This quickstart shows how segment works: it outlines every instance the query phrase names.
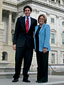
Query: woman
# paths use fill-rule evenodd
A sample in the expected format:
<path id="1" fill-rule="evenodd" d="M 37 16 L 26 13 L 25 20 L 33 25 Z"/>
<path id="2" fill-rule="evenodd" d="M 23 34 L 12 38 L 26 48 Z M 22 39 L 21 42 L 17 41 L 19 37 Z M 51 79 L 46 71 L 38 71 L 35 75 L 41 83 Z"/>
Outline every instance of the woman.
<path id="1" fill-rule="evenodd" d="M 46 19 L 45 15 L 41 14 L 43 15 L 40 15 L 38 18 L 38 23 L 40 24 L 35 27 L 34 38 L 35 52 L 36 50 L 37 64 L 38 68 L 37 69 L 37 82 L 40 83 L 47 82 L 48 80 L 48 57 L 50 49 L 50 43 L 49 45 L 50 37 L 50 26 L 47 24 L 46 23 L 47 19 Z"/>

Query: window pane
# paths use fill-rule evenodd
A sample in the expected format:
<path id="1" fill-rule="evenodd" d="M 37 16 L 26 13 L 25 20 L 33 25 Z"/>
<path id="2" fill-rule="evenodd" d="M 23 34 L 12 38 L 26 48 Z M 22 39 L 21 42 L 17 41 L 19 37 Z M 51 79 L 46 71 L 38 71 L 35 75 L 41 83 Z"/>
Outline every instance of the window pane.
<path id="1" fill-rule="evenodd" d="M 51 23 L 54 23 L 54 18 L 51 18 Z"/>
<path id="2" fill-rule="evenodd" d="M 13 28 L 11 31 L 12 37 L 12 41 L 13 43 L 14 32 Z"/>
<path id="3" fill-rule="evenodd" d="M 62 34 L 62 44 L 64 44 L 64 31 Z"/>
<path id="4" fill-rule="evenodd" d="M 51 43 L 53 43 L 54 45 L 55 41 L 55 36 L 52 32 L 51 37 Z"/>
<path id="5" fill-rule="evenodd" d="M 62 23 L 63 27 L 64 25 L 64 20 Z"/>
<path id="6" fill-rule="evenodd" d="M 52 0 L 50 1 L 54 1 L 56 0 Z"/>
<path id="7" fill-rule="evenodd" d="M 55 64 L 55 54 L 52 53 L 52 57 L 51 55 L 52 59 L 51 57 L 51 63 L 54 64 Z"/>
<path id="8" fill-rule="evenodd" d="M 64 62 L 64 53 L 63 55 L 63 64 Z"/>
<path id="9" fill-rule="evenodd" d="M 3 52 L 2 55 L 2 60 L 7 60 L 7 52 Z"/>
<path id="10" fill-rule="evenodd" d="M 60 4 L 60 0 L 56 0 L 58 1 L 56 2 Z"/>

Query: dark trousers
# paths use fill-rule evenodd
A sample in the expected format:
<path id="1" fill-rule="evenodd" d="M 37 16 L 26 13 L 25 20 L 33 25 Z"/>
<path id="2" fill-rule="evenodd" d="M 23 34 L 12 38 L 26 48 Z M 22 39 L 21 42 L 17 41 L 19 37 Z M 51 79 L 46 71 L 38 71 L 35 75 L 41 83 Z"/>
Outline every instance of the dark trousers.
<path id="1" fill-rule="evenodd" d="M 28 72 L 31 64 L 33 52 L 33 49 L 31 49 L 24 47 L 26 48 L 18 47 L 16 49 L 15 64 L 15 73 L 13 77 L 14 79 L 18 79 L 20 75 L 21 69 L 22 59 L 24 59 L 24 63 L 23 74 L 23 79 L 28 79 Z"/>
<path id="2" fill-rule="evenodd" d="M 40 80 L 44 82 L 47 81 L 48 81 L 48 56 L 49 52 L 44 53 L 42 52 L 38 52 L 40 51 L 36 52 L 37 60 L 37 67 L 38 65 L 37 70 L 37 81 L 41 81 Z"/>

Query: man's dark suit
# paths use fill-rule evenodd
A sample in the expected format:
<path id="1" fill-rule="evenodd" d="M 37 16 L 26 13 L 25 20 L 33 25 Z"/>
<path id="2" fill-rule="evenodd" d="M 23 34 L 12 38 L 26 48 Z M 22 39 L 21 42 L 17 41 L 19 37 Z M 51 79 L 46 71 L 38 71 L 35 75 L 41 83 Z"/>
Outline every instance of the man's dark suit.
<path id="1" fill-rule="evenodd" d="M 14 78 L 17 79 L 18 79 L 20 75 L 21 67 L 22 60 L 24 57 L 24 62 L 23 75 L 23 79 L 28 79 L 28 72 L 31 64 L 33 52 L 33 44 L 34 46 L 33 38 L 33 34 L 35 27 L 37 24 L 37 23 L 36 19 L 31 18 L 31 25 L 29 30 L 27 34 L 26 32 L 25 19 L 25 17 L 19 17 L 17 20 L 15 31 L 14 35 L 13 44 L 16 44 L 16 50 L 15 63 L 15 73 Z"/>

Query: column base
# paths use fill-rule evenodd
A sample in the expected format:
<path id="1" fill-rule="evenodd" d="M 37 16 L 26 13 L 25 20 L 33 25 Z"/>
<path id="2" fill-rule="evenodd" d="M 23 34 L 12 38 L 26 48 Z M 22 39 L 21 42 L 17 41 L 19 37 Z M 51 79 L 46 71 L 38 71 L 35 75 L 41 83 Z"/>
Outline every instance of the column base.
<path id="1" fill-rule="evenodd" d="M 0 22 L 0 29 L 4 29 L 4 23 L 2 22 Z"/>

